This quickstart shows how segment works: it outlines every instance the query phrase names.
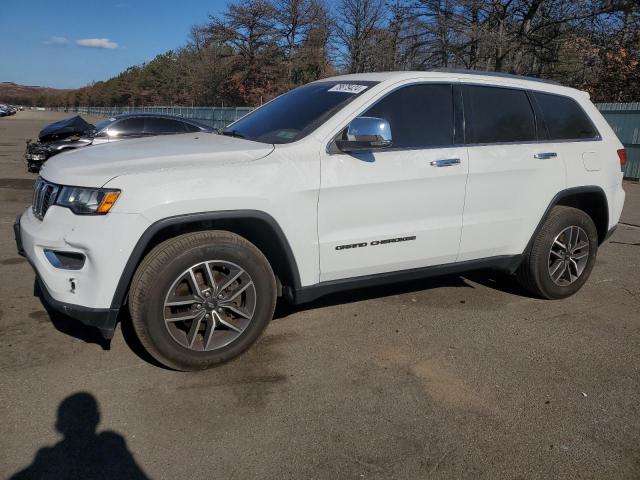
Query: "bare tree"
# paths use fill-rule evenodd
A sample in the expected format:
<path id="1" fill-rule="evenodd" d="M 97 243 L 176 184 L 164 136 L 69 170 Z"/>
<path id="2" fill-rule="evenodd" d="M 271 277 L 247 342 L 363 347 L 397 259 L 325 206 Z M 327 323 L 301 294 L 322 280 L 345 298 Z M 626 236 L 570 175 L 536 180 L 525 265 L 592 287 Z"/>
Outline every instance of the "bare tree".
<path id="1" fill-rule="evenodd" d="M 374 32 L 382 28 L 385 16 L 385 6 L 382 0 L 340 0 L 338 7 L 338 17 L 336 21 L 336 32 L 339 40 L 346 69 L 353 74 L 368 70 L 368 66 L 366 61 L 367 49 L 370 45 Z"/>
<path id="2" fill-rule="evenodd" d="M 255 105 L 293 87 L 334 73 L 438 68 L 445 67 L 496 70 L 555 79 L 565 84 L 589 91 L 595 100 L 640 100 L 640 0 L 385 0 L 339 0 L 333 7 L 337 18 L 329 14 L 332 9 L 319 0 L 232 0 L 222 14 L 210 17 L 208 24 L 193 28 L 187 45 L 176 51 L 159 55 L 148 63 L 130 68 L 114 78 L 47 99 L 47 103 L 76 104 L 90 102 L 98 105 L 145 104 L 159 102 L 248 104 Z"/>

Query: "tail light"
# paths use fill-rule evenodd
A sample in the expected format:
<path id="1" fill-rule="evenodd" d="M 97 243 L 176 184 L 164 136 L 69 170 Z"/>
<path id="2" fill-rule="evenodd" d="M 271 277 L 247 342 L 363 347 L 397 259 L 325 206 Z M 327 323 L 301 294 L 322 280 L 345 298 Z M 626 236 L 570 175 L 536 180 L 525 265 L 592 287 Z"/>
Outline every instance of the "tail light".
<path id="1" fill-rule="evenodd" d="M 622 168 L 625 164 L 627 159 L 627 154 L 625 149 L 619 149 L 618 151 L 617 149 L 618 158 L 619 156 L 620 165 Z"/>

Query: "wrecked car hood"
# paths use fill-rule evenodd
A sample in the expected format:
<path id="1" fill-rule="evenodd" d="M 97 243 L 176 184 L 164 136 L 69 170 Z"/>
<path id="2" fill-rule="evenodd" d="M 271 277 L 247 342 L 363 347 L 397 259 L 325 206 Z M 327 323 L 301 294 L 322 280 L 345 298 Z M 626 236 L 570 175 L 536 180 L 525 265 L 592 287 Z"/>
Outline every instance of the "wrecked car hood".
<path id="1" fill-rule="evenodd" d="M 39 136 L 39 142 L 47 142 L 62 139 L 74 135 L 88 135 L 95 129 L 94 125 L 87 122 L 81 116 L 77 116 L 52 123 L 40 131 Z"/>
<path id="2" fill-rule="evenodd" d="M 118 141 L 61 153 L 49 159 L 40 171 L 42 176 L 49 181 L 60 184 L 95 187 L 102 186 L 110 180 L 119 176 L 159 171 L 210 168 L 223 165 L 260 159 L 270 154 L 274 148 L 272 144 L 266 144 L 210 133 L 192 133 Z"/>

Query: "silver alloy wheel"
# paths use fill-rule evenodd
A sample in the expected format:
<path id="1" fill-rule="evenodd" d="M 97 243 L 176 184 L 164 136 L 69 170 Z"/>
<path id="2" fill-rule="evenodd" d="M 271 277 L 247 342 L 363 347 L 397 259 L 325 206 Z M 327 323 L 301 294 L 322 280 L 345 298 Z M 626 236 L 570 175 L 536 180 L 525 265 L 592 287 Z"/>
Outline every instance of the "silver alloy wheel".
<path id="1" fill-rule="evenodd" d="M 555 237 L 550 250 L 548 261 L 548 269 L 550 277 L 555 284 L 561 286 L 566 286 L 571 284 L 577 280 L 581 275 L 586 267 L 589 259 L 589 240 L 585 230 L 577 226 L 569 226 L 563 230 Z"/>
<path id="2" fill-rule="evenodd" d="M 256 304 L 256 290 L 252 279 L 246 271 L 234 263 L 218 260 L 211 260 L 194 265 L 185 271 L 173 282 L 166 295 L 164 305 L 164 320 L 166 328 L 174 340 L 188 349 L 199 351 L 209 351 L 224 347 L 238 338 L 249 325 L 254 315 Z"/>

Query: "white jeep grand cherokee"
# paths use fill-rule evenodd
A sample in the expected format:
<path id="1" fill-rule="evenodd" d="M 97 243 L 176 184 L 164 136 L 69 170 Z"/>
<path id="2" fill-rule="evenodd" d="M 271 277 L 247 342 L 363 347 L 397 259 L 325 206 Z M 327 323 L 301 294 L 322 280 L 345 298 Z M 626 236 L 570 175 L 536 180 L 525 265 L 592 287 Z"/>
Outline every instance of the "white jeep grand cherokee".
<path id="1" fill-rule="evenodd" d="M 625 150 L 585 93 L 551 83 L 506 75 L 443 71 L 361 74 L 319 80 L 280 96 L 216 134 L 197 133 L 108 144 L 62 154 L 47 162 L 36 184 L 33 205 L 20 216 L 15 226 L 18 248 L 35 268 L 45 302 L 82 322 L 99 327 L 107 338 L 113 334 L 119 312 L 127 303 L 136 333 L 149 352 L 164 365 L 183 370 L 201 369 L 239 355 L 255 341 L 271 319 L 278 295 L 298 304 L 337 290 L 487 267 L 514 273 L 532 294 L 549 299 L 565 298 L 583 287 L 595 263 L 597 249 L 618 223 L 625 196 L 621 183 Z"/>

